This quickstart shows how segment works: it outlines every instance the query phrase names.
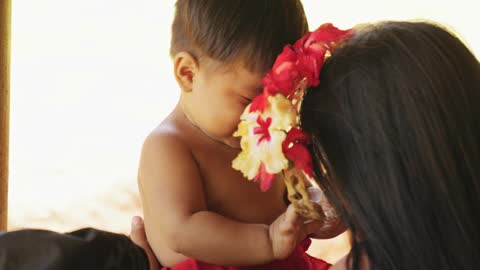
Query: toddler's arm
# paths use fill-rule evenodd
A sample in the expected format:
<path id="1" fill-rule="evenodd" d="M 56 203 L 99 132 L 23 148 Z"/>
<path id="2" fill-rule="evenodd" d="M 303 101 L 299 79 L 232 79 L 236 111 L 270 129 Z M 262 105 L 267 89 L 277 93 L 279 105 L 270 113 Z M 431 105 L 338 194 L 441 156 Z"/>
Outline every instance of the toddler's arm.
<path id="1" fill-rule="evenodd" d="M 163 134 L 158 134 L 148 137 L 143 148 L 139 171 L 139 186 L 143 203 L 147 236 L 150 244 L 157 257 L 161 259 L 160 246 L 166 246 L 173 251 L 205 262 L 222 265 L 256 265 L 287 257 L 296 245 L 299 237 L 301 221 L 294 211 L 290 210 L 288 215 L 282 215 L 273 225 L 239 223 L 207 210 L 201 179 L 197 165 L 185 143 L 173 135 Z"/>

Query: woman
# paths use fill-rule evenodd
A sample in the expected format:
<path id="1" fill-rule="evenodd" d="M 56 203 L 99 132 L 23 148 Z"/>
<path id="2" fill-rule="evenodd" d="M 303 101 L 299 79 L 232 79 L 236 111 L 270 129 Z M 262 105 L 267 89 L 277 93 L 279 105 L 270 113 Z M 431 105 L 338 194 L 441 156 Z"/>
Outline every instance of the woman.
<path id="1" fill-rule="evenodd" d="M 312 135 L 317 176 L 323 175 L 318 181 L 352 233 L 351 269 L 476 269 L 480 264 L 480 141 L 480 66 L 478 61 L 458 39 L 439 26 L 418 22 L 389 22 L 358 29 L 354 37 L 336 51 L 325 64 L 321 73 L 319 87 L 308 92 L 303 104 L 302 119 L 303 128 Z M 328 174 L 322 174 L 320 163 L 327 168 Z"/>

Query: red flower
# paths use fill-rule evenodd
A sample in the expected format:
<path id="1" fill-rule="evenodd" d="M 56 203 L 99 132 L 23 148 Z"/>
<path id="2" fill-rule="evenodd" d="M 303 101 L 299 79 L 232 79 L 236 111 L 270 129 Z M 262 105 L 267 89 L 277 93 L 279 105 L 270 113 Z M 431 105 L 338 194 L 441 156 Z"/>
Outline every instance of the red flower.
<path id="1" fill-rule="evenodd" d="M 351 35 L 351 30 L 342 31 L 332 25 L 333 24 L 328 23 L 322 25 L 316 30 L 303 36 L 303 37 L 294 44 L 294 48 L 298 53 L 298 69 L 303 76 L 307 78 L 308 86 L 317 86 L 319 83 L 319 76 L 324 60 L 326 52 L 334 49 L 334 44 L 341 39 Z"/>
<path id="2" fill-rule="evenodd" d="M 280 93 L 285 96 L 289 96 L 295 89 L 296 83 L 298 83 L 299 78 L 300 74 L 297 68 L 298 56 L 297 54 L 290 44 L 284 47 L 284 48 L 281 54 L 277 57 L 272 69 L 266 75 L 262 80 L 264 87 L 265 92 L 269 95 L 274 95 Z"/>
<path id="3" fill-rule="evenodd" d="M 303 77 L 307 79 L 307 86 L 312 87 L 319 85 L 319 79 L 320 73 L 324 60 L 326 49 L 322 48 L 324 52 L 322 54 L 316 55 L 302 54 L 299 58 L 298 68 L 301 73 Z"/>
<path id="4" fill-rule="evenodd" d="M 263 113 L 266 108 L 268 104 L 268 98 L 266 94 L 264 93 L 263 93 L 255 97 L 251 103 L 249 111 L 251 113 L 258 111 L 261 113 Z"/>
<path id="5" fill-rule="evenodd" d="M 272 185 L 275 175 L 267 172 L 265 167 L 263 163 L 262 163 L 260 167 L 259 172 L 253 181 L 256 182 L 259 180 L 261 181 L 260 188 L 263 192 L 267 191 Z"/>
<path id="6" fill-rule="evenodd" d="M 272 122 L 272 118 L 268 117 L 266 120 L 266 121 L 262 119 L 260 115 L 259 115 L 257 119 L 258 127 L 255 127 L 253 133 L 256 135 L 261 135 L 261 136 L 257 143 L 260 144 L 263 140 L 270 141 L 271 137 L 269 130 L 268 130 Z"/>
<path id="7" fill-rule="evenodd" d="M 309 138 L 307 134 L 303 130 L 296 128 L 292 128 L 287 134 L 286 138 L 282 145 L 283 152 L 288 159 L 294 162 L 295 167 L 304 171 L 308 176 L 313 177 L 312 160 L 309 152 L 307 146 L 309 143 Z"/>
<path id="8" fill-rule="evenodd" d="M 330 23 L 327 23 L 320 26 L 317 30 L 313 32 L 311 37 L 305 44 L 312 50 L 316 49 L 314 43 L 318 43 L 319 41 L 330 50 L 334 49 L 333 45 L 337 43 L 338 41 L 351 35 L 352 31 L 350 30 L 341 30 L 337 28 Z"/>

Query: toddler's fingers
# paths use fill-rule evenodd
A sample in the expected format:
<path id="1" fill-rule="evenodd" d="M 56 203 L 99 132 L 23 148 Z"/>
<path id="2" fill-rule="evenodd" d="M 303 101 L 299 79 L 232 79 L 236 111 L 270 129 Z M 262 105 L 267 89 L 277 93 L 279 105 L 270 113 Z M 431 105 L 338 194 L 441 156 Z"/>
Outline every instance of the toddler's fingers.
<path id="1" fill-rule="evenodd" d="M 289 233 L 295 230 L 299 229 L 302 224 L 303 221 L 296 211 L 293 205 L 289 205 L 289 206 L 284 214 L 284 218 L 281 224 L 281 231 Z"/>

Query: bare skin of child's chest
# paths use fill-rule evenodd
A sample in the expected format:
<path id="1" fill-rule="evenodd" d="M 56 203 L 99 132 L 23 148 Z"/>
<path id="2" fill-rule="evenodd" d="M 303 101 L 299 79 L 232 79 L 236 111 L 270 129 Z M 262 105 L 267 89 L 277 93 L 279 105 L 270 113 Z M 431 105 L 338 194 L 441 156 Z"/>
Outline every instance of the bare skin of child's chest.
<path id="1" fill-rule="evenodd" d="M 194 152 L 202 177 L 205 195 L 209 210 L 220 214 L 224 216 L 240 222 L 270 224 L 281 214 L 285 211 L 286 207 L 283 198 L 285 187 L 282 181 L 275 181 L 272 187 L 266 192 L 261 191 L 258 183 L 246 180 L 240 173 L 231 167 L 231 163 L 239 151 L 235 149 L 219 149 L 219 151 L 212 151 L 212 149 L 203 149 L 200 147 L 194 150 Z"/>
<path id="2" fill-rule="evenodd" d="M 241 149 L 236 149 L 214 140 L 206 135 L 200 129 L 191 126 L 179 113 L 173 115 L 167 122 L 176 128 L 179 135 L 187 144 L 197 164 L 202 180 L 203 189 L 209 211 L 211 211 L 236 221 L 248 223 L 257 223 L 270 224 L 287 209 L 283 198 L 286 187 L 282 181 L 276 180 L 272 186 L 268 191 L 264 192 L 260 191 L 260 184 L 250 181 L 243 177 L 241 173 L 232 168 L 232 161 L 239 153 Z"/>

